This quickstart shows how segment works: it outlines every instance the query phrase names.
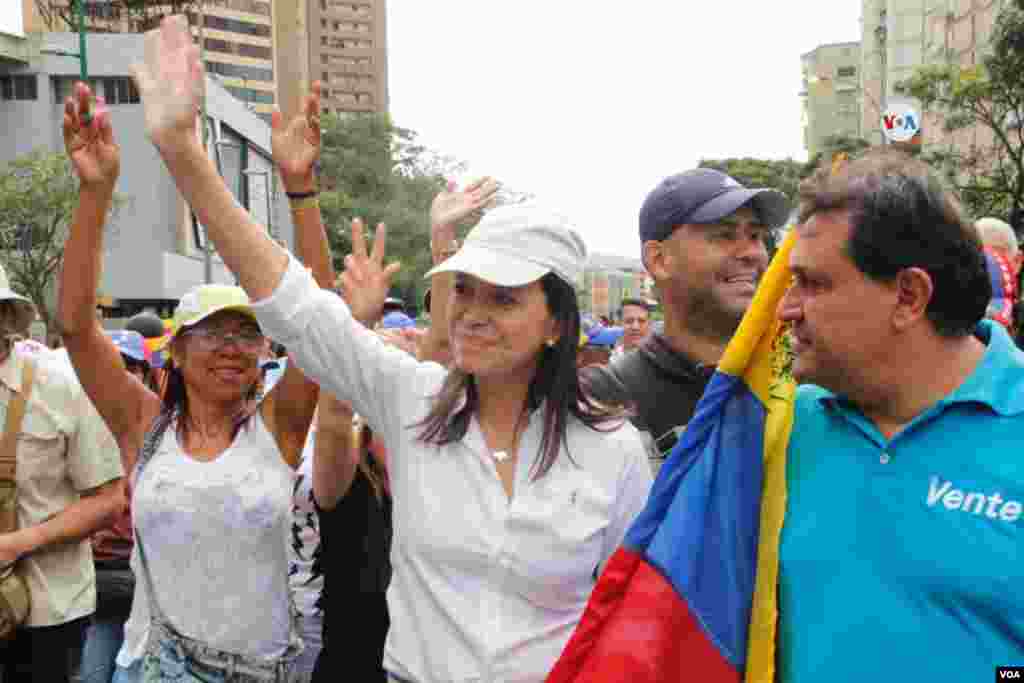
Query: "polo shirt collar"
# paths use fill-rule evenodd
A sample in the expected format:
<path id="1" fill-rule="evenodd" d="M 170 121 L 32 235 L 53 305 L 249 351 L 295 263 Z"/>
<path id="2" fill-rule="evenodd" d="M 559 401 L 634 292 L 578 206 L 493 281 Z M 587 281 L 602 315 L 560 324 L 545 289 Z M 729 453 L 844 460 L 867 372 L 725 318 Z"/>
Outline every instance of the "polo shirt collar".
<path id="1" fill-rule="evenodd" d="M 1024 391 L 1020 390 L 1024 382 L 1024 352 L 1018 349 L 1006 330 L 996 322 L 984 318 L 977 326 L 974 335 L 986 345 L 986 351 L 976 368 L 958 388 L 937 402 L 935 408 L 943 408 L 952 405 L 966 403 L 983 404 L 1000 416 L 1011 416 L 1024 413 Z M 845 398 L 823 389 L 818 401 L 826 407 L 851 406 Z"/>

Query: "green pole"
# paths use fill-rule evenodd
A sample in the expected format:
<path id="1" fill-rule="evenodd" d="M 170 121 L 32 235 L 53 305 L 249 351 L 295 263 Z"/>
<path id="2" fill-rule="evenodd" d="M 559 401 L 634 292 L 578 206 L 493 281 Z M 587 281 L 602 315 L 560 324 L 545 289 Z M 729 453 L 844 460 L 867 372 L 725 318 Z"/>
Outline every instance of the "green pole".
<path id="1" fill-rule="evenodd" d="M 85 12 L 84 10 L 85 0 L 77 0 L 76 6 L 77 10 L 78 29 L 79 37 L 79 55 L 81 80 L 87 83 L 88 73 L 86 46 Z"/>

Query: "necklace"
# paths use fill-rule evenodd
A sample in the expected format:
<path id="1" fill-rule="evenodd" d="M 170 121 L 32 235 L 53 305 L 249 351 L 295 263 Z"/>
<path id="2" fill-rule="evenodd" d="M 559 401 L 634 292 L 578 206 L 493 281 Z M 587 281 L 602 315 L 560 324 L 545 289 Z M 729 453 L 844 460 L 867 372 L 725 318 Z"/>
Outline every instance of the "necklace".
<path id="1" fill-rule="evenodd" d="M 509 456 L 506 451 L 502 450 L 503 451 L 496 451 L 492 453 L 492 457 L 497 461 L 502 462 L 508 458 Z"/>

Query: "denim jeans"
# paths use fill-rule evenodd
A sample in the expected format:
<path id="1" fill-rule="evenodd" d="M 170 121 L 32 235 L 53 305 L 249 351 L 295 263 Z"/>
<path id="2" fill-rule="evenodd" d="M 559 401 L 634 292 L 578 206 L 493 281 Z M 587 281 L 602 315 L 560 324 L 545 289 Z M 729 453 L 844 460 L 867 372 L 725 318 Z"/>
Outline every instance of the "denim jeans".
<path id="1" fill-rule="evenodd" d="M 82 655 L 79 679 L 81 683 L 111 683 L 116 665 L 115 660 L 124 638 L 124 624 L 129 616 L 135 581 L 126 559 L 125 560 L 96 561 L 97 609 L 86 632 L 86 640 Z"/>
<path id="2" fill-rule="evenodd" d="M 141 683 L 142 659 L 137 660 L 128 668 L 117 666 L 113 677 L 112 683 Z"/>
<path id="3" fill-rule="evenodd" d="M 289 680 L 292 667 L 290 662 L 254 663 L 241 656 L 225 653 L 193 640 L 176 635 L 164 624 L 155 621 L 151 626 L 150 637 L 142 663 L 141 683 L 285 683 Z"/>

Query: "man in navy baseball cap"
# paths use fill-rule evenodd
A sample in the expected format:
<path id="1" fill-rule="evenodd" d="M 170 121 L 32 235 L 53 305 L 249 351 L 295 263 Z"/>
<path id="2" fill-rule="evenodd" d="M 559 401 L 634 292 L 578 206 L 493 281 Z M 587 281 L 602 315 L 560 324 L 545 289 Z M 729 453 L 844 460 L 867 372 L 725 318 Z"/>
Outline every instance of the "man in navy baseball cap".
<path id="1" fill-rule="evenodd" d="M 648 194 L 638 214 L 643 264 L 654 282 L 664 315 L 663 330 L 652 333 L 634 352 L 621 355 L 607 366 L 586 369 L 595 397 L 603 402 L 630 404 L 636 415 L 632 420 L 646 438 L 655 470 L 670 452 L 688 422 L 714 368 L 752 300 L 760 277 L 768 264 L 767 239 L 771 230 L 784 225 L 790 212 L 785 195 L 775 190 L 745 187 L 730 176 L 712 169 L 700 168 L 666 177 Z"/>

